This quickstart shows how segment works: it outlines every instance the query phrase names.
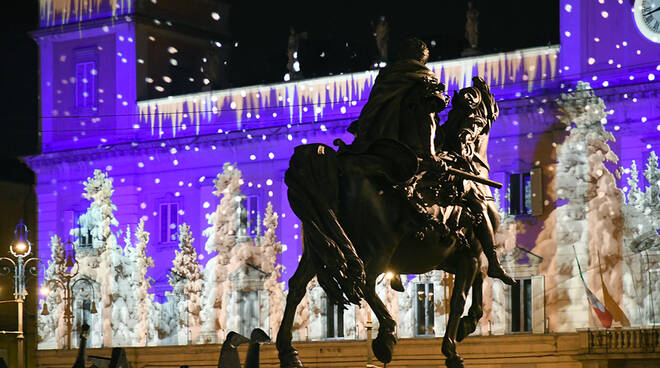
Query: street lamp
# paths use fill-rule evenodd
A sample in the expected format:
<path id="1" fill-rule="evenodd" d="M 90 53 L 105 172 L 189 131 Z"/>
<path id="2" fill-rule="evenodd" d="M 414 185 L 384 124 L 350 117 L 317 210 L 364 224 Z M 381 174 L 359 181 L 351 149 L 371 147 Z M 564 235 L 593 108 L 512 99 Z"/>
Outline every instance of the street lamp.
<path id="1" fill-rule="evenodd" d="M 79 286 L 84 288 L 83 284 L 87 286 L 92 290 L 92 300 L 90 313 L 97 313 L 94 298 L 94 286 L 93 281 L 86 276 L 82 275 L 78 278 L 79 269 L 79 265 L 74 252 L 72 257 L 71 254 L 67 257 L 65 252 L 66 263 L 59 265 L 55 271 L 54 277 L 45 280 L 46 288 L 42 288 L 42 294 L 47 294 L 51 291 L 59 288 L 64 294 L 63 298 L 64 304 L 64 318 L 67 329 L 67 349 L 71 349 L 71 336 L 74 316 L 73 311 L 74 291 L 77 285 L 81 283 Z M 46 302 L 44 303 L 41 315 L 48 315 L 49 313 Z"/>
<path id="2" fill-rule="evenodd" d="M 7 261 L 13 266 L 14 280 L 14 300 L 2 301 L 0 303 L 6 303 L 13 302 L 17 303 L 18 309 L 18 329 L 15 331 L 1 331 L 5 334 L 8 333 L 17 334 L 18 355 L 17 362 L 17 367 L 24 368 L 24 351 L 23 318 L 23 303 L 28 294 L 25 281 L 25 274 L 26 270 L 34 276 L 38 276 L 38 269 L 36 265 L 28 266 L 29 262 L 38 261 L 37 257 L 27 258 L 31 253 L 31 244 L 28 239 L 28 227 L 21 221 L 15 228 L 14 235 L 14 239 L 9 248 L 10 252 L 16 261 L 8 257 L 0 257 L 0 261 Z M 12 267 L 4 265 L 0 267 L 0 274 L 5 275 L 10 273 Z"/>

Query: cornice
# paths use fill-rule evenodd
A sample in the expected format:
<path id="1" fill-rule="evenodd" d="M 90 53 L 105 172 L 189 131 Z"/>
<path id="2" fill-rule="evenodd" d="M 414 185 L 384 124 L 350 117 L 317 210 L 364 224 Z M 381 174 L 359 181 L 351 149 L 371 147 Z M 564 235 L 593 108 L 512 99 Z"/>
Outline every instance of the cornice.
<path id="1" fill-rule="evenodd" d="M 120 157 L 133 157 L 145 155 L 165 153 L 174 148 L 181 152 L 187 146 L 194 146 L 205 149 L 215 145 L 221 147 L 255 144 L 262 142 L 261 136 L 266 135 L 269 143 L 285 141 L 289 145 L 298 138 L 309 138 L 319 135 L 321 131 L 319 126 L 323 121 L 292 125 L 289 129 L 287 125 L 275 127 L 253 129 L 228 133 L 162 139 L 143 142 L 127 142 L 84 148 L 50 152 L 29 156 L 23 158 L 30 167 L 35 168 L 61 164 Z M 347 124 L 342 121 L 334 121 L 327 125 L 323 134 L 339 135 L 345 133 Z M 291 135 L 293 139 L 289 143 L 288 136 Z M 249 133 L 253 138 L 248 138 Z"/>

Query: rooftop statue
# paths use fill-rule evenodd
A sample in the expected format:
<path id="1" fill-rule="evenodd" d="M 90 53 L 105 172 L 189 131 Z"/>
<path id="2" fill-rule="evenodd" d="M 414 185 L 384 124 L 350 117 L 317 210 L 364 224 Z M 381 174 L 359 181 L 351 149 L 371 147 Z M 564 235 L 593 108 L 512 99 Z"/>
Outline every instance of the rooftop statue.
<path id="1" fill-rule="evenodd" d="M 303 229 L 303 253 L 296 272 L 289 281 L 289 290 L 282 322 L 276 340 L 282 368 L 304 367 L 292 345 L 292 328 L 296 308 L 305 294 L 306 285 L 315 276 L 331 301 L 342 307 L 365 300 L 379 319 L 378 337 L 371 343 L 374 354 L 383 363 L 390 363 L 396 341 L 394 320 L 375 292 L 376 278 L 387 271 L 396 274 L 419 274 L 438 269 L 455 274 L 448 323 L 442 345 L 447 367 L 463 367 L 462 359 L 456 352 L 456 343 L 474 331 L 482 314 L 482 281 L 480 254 L 483 250 L 489 262 L 488 275 L 510 284 L 516 283 L 501 267 L 494 249 L 494 232 L 499 222 L 489 186 L 502 186 L 488 179 L 489 169 L 486 152 L 491 125 L 498 115 L 497 105 L 486 83 L 479 77 L 473 78 L 473 86 L 462 89 L 453 95 L 447 122 L 439 126 L 437 113 L 449 105 L 445 87 L 425 65 L 430 52 L 422 41 L 412 38 L 401 43 L 398 60 L 380 71 L 361 116 L 347 129 L 356 136 L 351 145 L 336 139 L 337 150 L 323 144 L 309 144 L 296 147 L 285 176 L 290 205 L 301 221 Z M 472 287 L 472 303 L 467 315 L 462 317 L 466 296 Z M 395 276 L 391 286 L 397 290 L 403 290 L 400 279 Z"/>

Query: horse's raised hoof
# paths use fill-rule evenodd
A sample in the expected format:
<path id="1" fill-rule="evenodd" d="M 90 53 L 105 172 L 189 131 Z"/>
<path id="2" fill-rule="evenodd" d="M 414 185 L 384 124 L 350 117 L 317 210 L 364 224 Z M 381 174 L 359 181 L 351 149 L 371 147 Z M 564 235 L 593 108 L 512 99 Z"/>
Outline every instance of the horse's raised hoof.
<path id="1" fill-rule="evenodd" d="M 445 363 L 447 368 L 464 368 L 463 361 L 463 359 L 458 355 L 453 356 L 453 357 L 446 359 Z"/>
<path id="2" fill-rule="evenodd" d="M 457 342 L 460 342 L 466 337 L 476 330 L 477 323 L 473 317 L 465 316 L 460 319 L 456 339 Z"/>
<path id="3" fill-rule="evenodd" d="M 387 363 L 391 362 L 392 358 L 393 349 L 397 342 L 396 338 L 393 333 L 380 334 L 380 332 L 378 336 L 372 343 L 372 349 L 376 358 L 383 363 L 387 364 Z"/>
<path id="4" fill-rule="evenodd" d="M 290 351 L 283 353 L 279 353 L 280 365 L 281 368 L 305 368 L 299 358 L 298 351 L 292 348 Z"/>

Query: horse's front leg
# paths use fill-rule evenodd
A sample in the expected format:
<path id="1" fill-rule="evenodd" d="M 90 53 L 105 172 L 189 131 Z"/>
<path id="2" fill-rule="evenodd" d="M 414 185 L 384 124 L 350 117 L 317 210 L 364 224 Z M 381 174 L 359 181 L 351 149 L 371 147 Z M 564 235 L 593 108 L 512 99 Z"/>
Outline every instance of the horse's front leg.
<path id="1" fill-rule="evenodd" d="M 375 280 L 368 280 L 367 282 L 364 299 L 365 299 L 377 317 L 379 322 L 379 328 L 377 337 L 372 343 L 372 349 L 377 359 L 386 364 L 391 362 L 393 350 L 397 342 L 397 340 L 394 334 L 396 323 L 384 304 L 378 296 L 375 289 Z"/>
<path id="2" fill-rule="evenodd" d="M 302 368 L 304 367 L 298 356 L 298 352 L 292 345 L 292 330 L 296 309 L 306 292 L 306 286 L 315 274 L 311 259 L 307 253 L 303 250 L 303 255 L 296 271 L 289 281 L 289 289 L 282 321 L 276 339 L 276 344 L 279 354 L 280 366 L 283 368 Z"/>
<path id="3" fill-rule="evenodd" d="M 476 330 L 477 325 L 483 314 L 483 276 L 480 270 L 481 268 L 481 263 L 478 258 L 477 271 L 471 286 L 472 290 L 472 302 L 467 314 L 460 319 L 456 338 L 458 342 L 462 341 L 463 339 Z"/>
<path id="4" fill-rule="evenodd" d="M 442 352 L 447 357 L 445 365 L 449 368 L 463 368 L 462 358 L 456 353 L 456 346 L 457 334 L 461 316 L 463 312 L 468 291 L 472 284 L 477 271 L 478 260 L 467 253 L 458 256 L 458 264 L 456 268 L 455 280 L 450 303 L 450 312 L 445 334 L 442 344 Z"/>

